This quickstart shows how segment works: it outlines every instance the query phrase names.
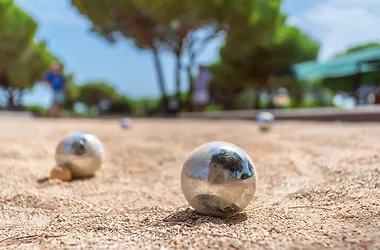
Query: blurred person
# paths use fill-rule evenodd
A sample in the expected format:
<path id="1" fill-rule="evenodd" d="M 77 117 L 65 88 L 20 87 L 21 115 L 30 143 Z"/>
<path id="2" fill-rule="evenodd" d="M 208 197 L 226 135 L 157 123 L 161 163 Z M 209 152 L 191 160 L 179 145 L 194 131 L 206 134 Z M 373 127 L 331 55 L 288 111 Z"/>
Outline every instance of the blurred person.
<path id="1" fill-rule="evenodd" d="M 51 66 L 51 70 L 47 73 L 46 73 L 44 81 L 45 81 L 52 90 L 53 92 L 53 102 L 51 107 L 47 112 L 47 116 L 52 116 L 50 115 L 58 116 L 61 114 L 63 105 L 65 100 L 66 84 L 66 80 L 63 74 L 61 69 L 61 65 L 57 62 L 54 62 Z"/>
<path id="2" fill-rule="evenodd" d="M 279 88 L 276 92 L 274 99 L 274 102 L 277 107 L 282 108 L 283 108 L 288 105 L 290 101 L 289 94 L 288 90 L 284 88 Z"/>
<path id="3" fill-rule="evenodd" d="M 210 99 L 210 85 L 214 78 L 213 74 L 203 65 L 199 65 L 199 73 L 195 86 L 194 91 L 193 104 L 196 111 L 205 111 Z"/>
<path id="4" fill-rule="evenodd" d="M 371 86 L 361 86 L 355 93 L 356 98 L 357 102 L 356 105 L 364 105 L 373 104 L 375 101 L 375 96 L 376 88 Z"/>

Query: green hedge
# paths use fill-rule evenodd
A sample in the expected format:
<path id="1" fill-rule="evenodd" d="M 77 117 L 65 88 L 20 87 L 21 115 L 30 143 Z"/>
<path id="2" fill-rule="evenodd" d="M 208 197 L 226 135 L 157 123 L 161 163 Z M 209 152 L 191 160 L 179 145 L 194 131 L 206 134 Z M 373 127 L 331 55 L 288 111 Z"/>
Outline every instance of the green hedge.
<path id="1" fill-rule="evenodd" d="M 30 105 L 32 106 L 28 106 L 27 105 L 26 110 L 35 114 L 44 114 L 46 110 L 44 107 L 37 105 Z"/>

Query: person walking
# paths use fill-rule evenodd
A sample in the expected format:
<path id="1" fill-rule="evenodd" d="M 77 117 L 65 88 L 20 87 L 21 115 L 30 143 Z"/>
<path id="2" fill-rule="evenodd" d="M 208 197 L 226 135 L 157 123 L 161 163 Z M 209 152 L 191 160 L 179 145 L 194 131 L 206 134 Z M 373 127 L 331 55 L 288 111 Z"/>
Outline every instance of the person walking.
<path id="1" fill-rule="evenodd" d="M 60 116 L 63 106 L 65 100 L 66 84 L 66 80 L 63 74 L 61 69 L 61 65 L 57 62 L 55 62 L 51 65 L 51 69 L 45 76 L 45 81 L 52 90 L 53 94 L 53 102 L 51 108 L 47 111 L 47 116 L 55 115 L 53 116 Z"/>
<path id="2" fill-rule="evenodd" d="M 210 85 L 214 78 L 213 74 L 204 66 L 200 64 L 199 69 L 199 73 L 197 81 L 195 85 L 193 103 L 194 106 L 196 111 L 205 111 L 208 104 L 209 104 L 210 92 Z"/>

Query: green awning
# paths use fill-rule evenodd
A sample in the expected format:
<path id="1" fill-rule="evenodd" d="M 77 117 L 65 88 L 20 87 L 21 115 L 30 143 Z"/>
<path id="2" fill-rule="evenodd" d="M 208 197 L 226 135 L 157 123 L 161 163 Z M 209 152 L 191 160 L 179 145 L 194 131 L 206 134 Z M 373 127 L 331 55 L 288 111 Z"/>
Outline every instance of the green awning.
<path id="1" fill-rule="evenodd" d="M 360 62 L 360 72 L 366 73 L 367 72 L 371 72 L 379 70 L 380 62 L 380 48 L 371 48 L 356 52 L 322 63 L 315 61 L 311 61 L 297 64 L 293 66 L 293 68 L 296 78 L 300 80 L 307 80 L 329 78 L 335 78 L 357 74 L 359 70 L 358 66 Z"/>

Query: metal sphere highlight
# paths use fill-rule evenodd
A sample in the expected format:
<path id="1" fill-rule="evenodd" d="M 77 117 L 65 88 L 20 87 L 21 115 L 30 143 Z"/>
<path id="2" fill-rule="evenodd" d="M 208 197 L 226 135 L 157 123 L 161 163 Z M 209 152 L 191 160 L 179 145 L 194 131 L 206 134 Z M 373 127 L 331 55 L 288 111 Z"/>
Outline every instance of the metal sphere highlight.
<path id="1" fill-rule="evenodd" d="M 120 121 L 121 127 L 126 128 L 130 128 L 132 124 L 132 122 L 130 118 L 122 118 Z"/>
<path id="2" fill-rule="evenodd" d="M 239 213 L 249 204 L 254 196 L 256 189 L 257 176 L 255 167 L 251 159 L 244 150 L 233 144 L 227 142 L 217 141 L 204 144 L 195 149 L 188 157 L 182 168 L 181 181 L 182 190 L 186 199 L 193 208 L 200 214 L 223 217 L 231 216 Z"/>
<path id="3" fill-rule="evenodd" d="M 68 135 L 61 140 L 59 142 L 56 148 L 56 152 L 55 159 L 58 166 L 64 166 L 70 169 L 73 177 L 89 177 L 95 174 L 96 171 L 100 168 L 104 158 L 104 150 L 101 142 L 95 135 L 88 133 L 79 131 L 81 132 L 75 132 Z"/>
<path id="4" fill-rule="evenodd" d="M 273 125 L 275 121 L 275 117 L 272 113 L 268 112 L 260 112 L 256 117 L 256 121 L 258 125 L 260 130 L 265 131 L 269 130 L 272 125 Z"/>

